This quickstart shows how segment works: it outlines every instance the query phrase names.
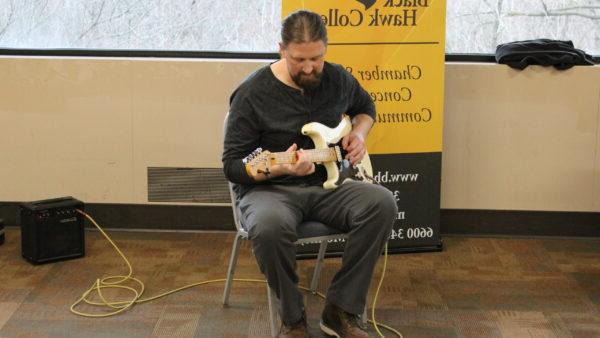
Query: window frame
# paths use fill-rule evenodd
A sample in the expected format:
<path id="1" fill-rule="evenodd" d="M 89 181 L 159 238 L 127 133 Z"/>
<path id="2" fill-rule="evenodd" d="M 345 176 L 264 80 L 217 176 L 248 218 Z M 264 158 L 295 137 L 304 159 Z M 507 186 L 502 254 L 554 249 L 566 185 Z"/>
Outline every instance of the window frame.
<path id="1" fill-rule="evenodd" d="M 32 56 L 45 57 L 92 57 L 115 58 L 184 58 L 219 59 L 246 59 L 250 60 L 263 59 L 279 59 L 279 54 L 275 52 L 240 52 L 206 51 L 168 50 L 133 50 L 111 49 L 29 49 L 7 48 L 0 48 L 0 56 Z M 445 62 L 496 63 L 495 54 L 445 53 Z M 600 56 L 592 55 L 594 62 L 600 63 Z"/>

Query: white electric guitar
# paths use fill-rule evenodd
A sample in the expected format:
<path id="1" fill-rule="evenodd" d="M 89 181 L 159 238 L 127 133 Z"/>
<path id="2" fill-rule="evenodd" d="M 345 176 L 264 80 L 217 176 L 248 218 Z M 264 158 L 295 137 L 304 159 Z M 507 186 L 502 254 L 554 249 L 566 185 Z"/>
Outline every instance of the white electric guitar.
<path id="1" fill-rule="evenodd" d="M 372 168 L 369 156 L 366 152 L 361 162 L 353 166 L 348 160 L 344 159 L 345 153 L 341 146 L 341 139 L 350 132 L 352 128 L 351 122 L 349 116 L 345 116 L 336 128 L 330 128 L 320 123 L 314 122 L 304 125 L 301 131 L 301 133 L 310 137 L 315 145 L 315 149 L 303 150 L 308 157 L 309 161 L 324 165 L 327 172 L 327 179 L 322 186 L 326 189 L 336 188 L 347 180 L 355 180 L 373 183 L 373 179 Z M 298 158 L 297 152 L 277 152 L 273 153 L 259 148 L 244 159 L 246 170 L 250 176 L 254 176 L 260 173 L 264 173 L 269 174 L 271 165 L 280 164 L 294 164 Z"/>

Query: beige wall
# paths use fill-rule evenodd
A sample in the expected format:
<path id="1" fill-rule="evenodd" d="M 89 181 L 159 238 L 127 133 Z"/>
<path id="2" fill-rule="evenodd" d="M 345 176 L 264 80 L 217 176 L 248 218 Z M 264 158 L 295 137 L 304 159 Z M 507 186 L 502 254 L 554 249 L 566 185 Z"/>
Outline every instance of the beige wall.
<path id="1" fill-rule="evenodd" d="M 3 160 L 0 166 L 0 200 L 7 201 L 31 200 L 68 195 L 72 195 L 87 202 L 142 203 L 147 202 L 147 166 L 199 167 L 220 167 L 222 120 L 228 105 L 228 94 L 235 85 L 262 62 L 214 62 L 185 60 L 127 59 L 94 59 L 2 58 L 0 62 L 0 121 L 2 128 L 0 139 L 0 153 Z"/>
<path id="2" fill-rule="evenodd" d="M 220 168 L 222 118 L 227 110 L 229 93 L 249 73 L 268 61 L 239 61 L 143 59 L 31 58 L 0 57 L 0 201 L 20 201 L 72 195 L 88 202 L 147 203 L 146 168 L 150 166 L 201 167 Z M 494 64 L 468 64 L 450 63 L 446 69 L 446 101 L 442 188 L 442 208 L 533 210 L 600 211 L 600 84 L 600 67 L 579 67 L 563 72 L 532 66 L 522 73 Z"/>
<path id="3" fill-rule="evenodd" d="M 537 66 L 518 71 L 502 65 L 488 64 L 456 64 L 447 64 L 442 187 L 442 207 L 447 208 L 577 211 L 600 211 L 600 67 L 577 67 L 564 71 Z"/>

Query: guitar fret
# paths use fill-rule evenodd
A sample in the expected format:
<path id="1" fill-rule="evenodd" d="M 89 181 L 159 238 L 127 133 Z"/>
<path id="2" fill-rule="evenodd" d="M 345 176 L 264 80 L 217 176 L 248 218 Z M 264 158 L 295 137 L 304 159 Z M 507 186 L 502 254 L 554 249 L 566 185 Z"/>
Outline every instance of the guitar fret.
<path id="1" fill-rule="evenodd" d="M 324 162 L 331 161 L 335 159 L 332 155 L 331 148 L 326 148 L 328 149 L 318 149 L 312 150 L 308 152 L 309 156 L 309 159 L 314 162 Z"/>

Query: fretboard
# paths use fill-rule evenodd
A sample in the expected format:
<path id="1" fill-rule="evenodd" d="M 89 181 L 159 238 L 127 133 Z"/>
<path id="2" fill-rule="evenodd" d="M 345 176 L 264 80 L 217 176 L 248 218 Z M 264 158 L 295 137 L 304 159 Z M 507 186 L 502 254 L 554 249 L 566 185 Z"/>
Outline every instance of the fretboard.
<path id="1" fill-rule="evenodd" d="M 336 154 L 336 148 L 334 147 L 323 149 L 315 149 L 303 150 L 308 156 L 309 161 L 314 162 L 324 162 L 337 161 L 338 157 Z M 276 164 L 288 164 L 297 162 L 298 157 L 297 152 L 277 152 L 275 153 L 270 153 L 270 160 Z"/>

